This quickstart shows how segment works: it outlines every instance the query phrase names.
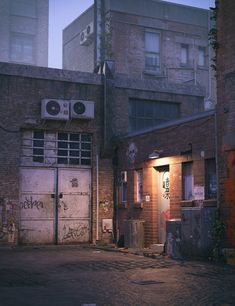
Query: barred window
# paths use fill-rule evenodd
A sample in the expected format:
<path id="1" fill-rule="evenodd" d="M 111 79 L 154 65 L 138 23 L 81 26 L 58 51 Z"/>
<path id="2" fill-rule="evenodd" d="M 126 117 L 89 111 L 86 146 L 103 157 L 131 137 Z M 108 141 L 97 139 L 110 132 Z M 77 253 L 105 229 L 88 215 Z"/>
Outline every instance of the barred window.
<path id="1" fill-rule="evenodd" d="M 81 165 L 91 165 L 91 135 L 87 134 L 82 134 L 62 133 L 58 133 L 58 156 L 57 160 L 58 164 Z"/>
<path id="2" fill-rule="evenodd" d="M 44 131 L 34 131 L 33 134 L 33 162 L 37 162 L 42 163 L 44 162 L 44 143 L 45 145 L 44 136 Z"/>

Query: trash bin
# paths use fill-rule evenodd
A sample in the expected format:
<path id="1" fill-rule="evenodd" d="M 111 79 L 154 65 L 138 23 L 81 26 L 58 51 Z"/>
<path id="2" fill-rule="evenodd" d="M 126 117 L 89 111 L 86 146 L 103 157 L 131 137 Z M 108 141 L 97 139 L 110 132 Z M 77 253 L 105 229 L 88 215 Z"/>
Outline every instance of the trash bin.
<path id="1" fill-rule="evenodd" d="M 181 251 L 181 219 L 170 219 L 166 221 L 166 252 L 171 258 L 176 259 L 180 259 L 182 258 Z"/>
<path id="2" fill-rule="evenodd" d="M 142 220 L 124 220 L 124 246 L 127 248 L 143 248 L 144 246 L 144 221 Z"/>

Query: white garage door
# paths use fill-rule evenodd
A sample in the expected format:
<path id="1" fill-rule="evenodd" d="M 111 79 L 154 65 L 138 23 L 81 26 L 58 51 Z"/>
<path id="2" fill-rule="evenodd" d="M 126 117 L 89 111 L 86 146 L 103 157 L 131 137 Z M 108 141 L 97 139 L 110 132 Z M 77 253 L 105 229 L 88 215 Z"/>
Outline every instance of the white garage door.
<path id="1" fill-rule="evenodd" d="M 85 242 L 89 241 L 90 227 L 90 208 L 91 204 L 90 197 L 90 183 L 91 177 L 89 169 L 78 169 L 34 168 L 21 168 L 20 216 L 20 223 L 19 242 L 25 244 L 68 243 L 72 243 Z"/>

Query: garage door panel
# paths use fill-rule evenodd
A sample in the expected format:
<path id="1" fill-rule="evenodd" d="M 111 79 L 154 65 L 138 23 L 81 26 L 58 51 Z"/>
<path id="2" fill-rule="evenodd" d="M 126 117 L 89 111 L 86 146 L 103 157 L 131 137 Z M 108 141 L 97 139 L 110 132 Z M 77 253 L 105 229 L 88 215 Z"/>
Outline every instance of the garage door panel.
<path id="1" fill-rule="evenodd" d="M 21 229 L 19 234 L 20 236 L 19 238 L 21 243 L 28 244 L 51 244 L 53 241 L 53 230 L 52 232 L 53 224 L 53 218 L 52 220 L 44 219 L 40 219 L 36 220 L 21 220 Z"/>
<path id="2" fill-rule="evenodd" d="M 89 220 L 74 220 L 68 219 L 70 220 L 60 220 L 59 227 L 59 243 L 64 243 L 62 244 L 71 243 L 85 242 L 89 241 L 89 228 L 90 228 L 89 224 Z"/>
<path id="3" fill-rule="evenodd" d="M 59 217 L 62 218 L 74 218 L 72 217 L 81 218 L 89 218 L 89 196 L 82 196 L 74 194 L 71 194 L 67 195 L 63 194 L 63 198 L 59 202 Z"/>
<path id="4" fill-rule="evenodd" d="M 31 220 L 41 218 L 53 218 L 54 214 L 54 204 L 53 200 L 50 195 L 25 194 L 21 194 L 20 205 L 20 214 L 21 218 L 30 218 Z"/>

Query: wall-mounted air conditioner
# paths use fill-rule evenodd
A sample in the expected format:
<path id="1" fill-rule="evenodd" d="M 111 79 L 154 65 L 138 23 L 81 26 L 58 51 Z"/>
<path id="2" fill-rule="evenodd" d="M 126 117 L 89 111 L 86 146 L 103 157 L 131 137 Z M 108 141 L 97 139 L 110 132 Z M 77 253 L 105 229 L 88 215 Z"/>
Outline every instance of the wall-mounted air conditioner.
<path id="1" fill-rule="evenodd" d="M 122 183 L 127 182 L 127 171 L 121 171 L 121 175 L 120 178 Z"/>
<path id="2" fill-rule="evenodd" d="M 86 26 L 86 27 L 80 34 L 80 45 L 89 45 L 91 42 L 93 38 L 94 30 L 94 23 L 92 22 L 90 23 Z"/>
<path id="3" fill-rule="evenodd" d="M 70 103 L 70 118 L 85 119 L 93 119 L 94 117 L 94 103 L 93 101 L 75 100 L 71 100 Z"/>
<path id="4" fill-rule="evenodd" d="M 94 31 L 94 25 L 92 21 L 91 23 L 87 25 L 86 30 L 86 35 L 87 39 L 91 39 L 93 37 Z"/>
<path id="5" fill-rule="evenodd" d="M 69 101 L 65 100 L 55 99 L 43 99 L 41 102 L 41 117 L 42 119 L 61 120 L 69 120 Z"/>
<path id="6" fill-rule="evenodd" d="M 80 33 L 80 45 L 84 45 L 88 44 L 88 42 L 86 34 L 86 29 L 84 30 Z"/>

